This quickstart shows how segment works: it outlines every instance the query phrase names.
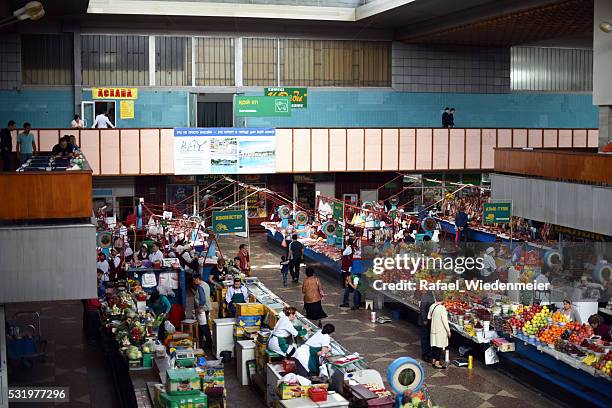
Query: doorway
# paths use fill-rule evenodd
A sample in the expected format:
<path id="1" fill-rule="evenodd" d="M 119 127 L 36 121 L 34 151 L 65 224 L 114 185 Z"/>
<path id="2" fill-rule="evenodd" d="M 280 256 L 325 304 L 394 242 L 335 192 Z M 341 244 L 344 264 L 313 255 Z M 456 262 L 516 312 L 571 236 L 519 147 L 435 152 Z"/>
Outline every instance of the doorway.
<path id="1" fill-rule="evenodd" d="M 81 117 L 84 121 L 86 127 L 91 127 L 94 123 L 96 116 L 106 111 L 109 119 L 113 125 L 117 126 L 116 119 L 116 101 L 112 100 L 110 101 L 83 101 L 81 104 Z"/>
<path id="2" fill-rule="evenodd" d="M 197 103 L 197 127 L 234 127 L 233 106 L 233 94 L 198 94 Z"/>

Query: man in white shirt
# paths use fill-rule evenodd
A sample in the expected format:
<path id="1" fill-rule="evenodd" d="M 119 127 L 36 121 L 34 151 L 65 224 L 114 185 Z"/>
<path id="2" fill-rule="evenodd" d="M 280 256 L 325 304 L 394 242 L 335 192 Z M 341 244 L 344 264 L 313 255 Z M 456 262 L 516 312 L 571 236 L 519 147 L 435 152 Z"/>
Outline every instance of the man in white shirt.
<path id="1" fill-rule="evenodd" d="M 107 116 L 107 112 L 105 110 L 104 112 L 96 116 L 96 117 L 92 126 L 92 128 L 115 128 L 115 127 L 112 123 Z"/>
<path id="2" fill-rule="evenodd" d="M 110 266 L 108 260 L 107 262 L 106 256 L 103 252 L 99 252 L 98 254 L 98 258 L 96 266 L 97 268 L 98 269 L 102 271 L 102 276 L 101 281 L 104 282 L 108 282 L 109 280 L 109 270 Z"/>
<path id="3" fill-rule="evenodd" d="M 149 256 L 149 260 L 153 263 L 157 261 L 162 262 L 164 257 L 163 258 L 163 254 L 160 249 L 158 243 L 153 243 L 152 248 L 152 252 Z"/>

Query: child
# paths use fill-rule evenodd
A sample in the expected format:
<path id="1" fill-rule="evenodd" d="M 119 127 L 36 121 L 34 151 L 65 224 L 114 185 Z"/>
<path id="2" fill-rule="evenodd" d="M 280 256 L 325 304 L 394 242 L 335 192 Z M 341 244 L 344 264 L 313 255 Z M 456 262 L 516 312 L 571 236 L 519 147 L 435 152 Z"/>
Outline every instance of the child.
<path id="1" fill-rule="evenodd" d="M 282 257 L 281 255 L 280 269 L 281 275 L 282 273 L 283 284 L 286 288 L 287 282 L 289 270 L 289 266 L 290 262 L 284 254 Z"/>

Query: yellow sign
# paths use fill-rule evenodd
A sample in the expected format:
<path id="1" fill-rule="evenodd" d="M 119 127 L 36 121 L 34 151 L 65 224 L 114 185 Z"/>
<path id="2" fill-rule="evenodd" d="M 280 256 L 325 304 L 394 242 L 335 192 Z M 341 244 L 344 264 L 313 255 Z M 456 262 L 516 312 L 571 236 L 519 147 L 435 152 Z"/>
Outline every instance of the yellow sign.
<path id="1" fill-rule="evenodd" d="M 138 99 L 138 88 L 123 88 L 111 87 L 109 88 L 92 88 L 92 99 Z"/>
<path id="2" fill-rule="evenodd" d="M 120 118 L 123 119 L 134 119 L 134 101 L 132 100 L 121 100 L 120 103 Z"/>

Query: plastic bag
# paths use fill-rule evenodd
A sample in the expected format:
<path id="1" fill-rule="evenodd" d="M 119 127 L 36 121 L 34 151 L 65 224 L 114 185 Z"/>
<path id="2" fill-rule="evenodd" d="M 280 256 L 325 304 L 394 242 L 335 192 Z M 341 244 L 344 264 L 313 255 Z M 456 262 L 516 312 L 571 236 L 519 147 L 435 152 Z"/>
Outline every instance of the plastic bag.
<path id="1" fill-rule="evenodd" d="M 485 364 L 487 365 L 491 365 L 499 362 L 499 358 L 496 351 L 494 347 L 489 347 L 485 352 Z"/>
<path id="2" fill-rule="evenodd" d="M 169 320 L 166 320 L 164 323 L 164 329 L 166 333 L 166 335 L 172 334 L 176 332 L 176 328 L 175 327 Z"/>

